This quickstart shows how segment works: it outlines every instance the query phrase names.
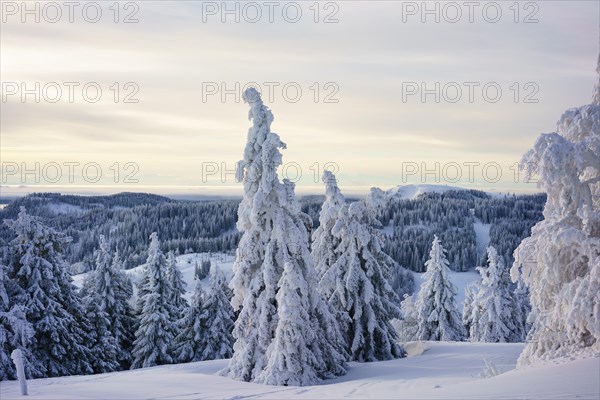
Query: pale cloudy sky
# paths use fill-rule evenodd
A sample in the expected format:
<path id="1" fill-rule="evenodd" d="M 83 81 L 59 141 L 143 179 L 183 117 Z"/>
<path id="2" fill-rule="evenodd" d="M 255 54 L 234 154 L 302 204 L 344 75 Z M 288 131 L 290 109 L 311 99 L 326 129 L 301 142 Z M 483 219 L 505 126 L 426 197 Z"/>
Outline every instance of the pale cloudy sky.
<path id="1" fill-rule="evenodd" d="M 345 192 L 361 192 L 372 186 L 389 187 L 405 183 L 443 183 L 500 191 L 535 191 L 535 184 L 524 184 L 513 168 L 540 132 L 550 132 L 565 109 L 590 102 L 599 50 L 600 7 L 598 1 L 479 2 L 426 2 L 389 1 L 270 2 L 181 2 L 139 1 L 118 3 L 118 16 L 113 1 L 76 2 L 70 23 L 69 8 L 62 2 L 28 2 L 29 15 L 19 2 L 2 2 L 1 35 L 1 150 L 3 195 L 34 190 L 110 193 L 128 190 L 175 194 L 237 194 L 240 188 L 230 172 L 242 154 L 248 127 L 247 110 L 235 89 L 251 82 L 258 83 L 276 118 L 272 127 L 289 147 L 283 151 L 287 177 L 297 179 L 298 192 L 321 192 L 318 176 L 323 168 L 335 169 Z M 97 86 L 103 91 L 98 102 L 85 101 L 95 98 Z M 127 95 L 138 103 L 123 102 Z M 103 175 L 94 183 L 98 169 Z M 124 23 L 125 17 L 139 22 Z M 33 92 L 22 97 L 24 88 Z"/>

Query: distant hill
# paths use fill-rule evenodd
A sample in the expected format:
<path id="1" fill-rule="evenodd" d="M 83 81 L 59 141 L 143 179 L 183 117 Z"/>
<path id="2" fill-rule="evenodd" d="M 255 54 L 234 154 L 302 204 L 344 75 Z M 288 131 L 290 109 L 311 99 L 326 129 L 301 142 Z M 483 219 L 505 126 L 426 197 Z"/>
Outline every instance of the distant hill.
<path id="1" fill-rule="evenodd" d="M 73 240 L 66 253 L 67 260 L 73 264 L 73 272 L 82 272 L 90 269 L 93 263 L 94 254 L 100 234 L 105 235 L 111 243 L 111 247 L 117 248 L 124 259 L 126 269 L 145 263 L 149 235 L 154 231 L 158 233 L 165 251 L 172 250 L 179 254 L 224 251 L 230 251 L 236 248 L 239 236 L 235 229 L 238 201 L 230 200 L 208 201 L 178 201 L 152 194 L 138 193 L 124 193 L 107 196 L 87 196 L 65 195 L 50 193 L 35 193 L 13 201 L 0 212 L 0 220 L 16 218 L 21 206 L 26 207 L 28 213 L 42 218 L 46 224 L 70 236 Z M 0 239 L 6 241 L 12 239 L 12 233 L 1 223 L 0 228 Z"/>
<path id="2" fill-rule="evenodd" d="M 65 214 L 73 212 L 80 212 L 85 210 L 130 208 L 141 205 L 155 205 L 164 203 L 175 202 L 172 199 L 154 194 L 144 193 L 123 192 L 118 194 L 102 196 L 85 196 L 55 193 L 34 193 L 14 200 L 7 205 L 3 210 L 5 218 L 12 218 L 18 214 L 20 207 L 24 207 L 32 213 L 39 216 L 51 216 L 59 214 Z"/>
<path id="3" fill-rule="evenodd" d="M 105 235 L 125 259 L 126 269 L 145 263 L 149 234 L 158 232 L 165 251 L 172 250 L 179 254 L 210 252 L 230 252 L 236 249 L 240 235 L 235 228 L 239 199 L 220 199 L 197 201 L 182 201 L 147 193 L 123 193 L 107 196 L 82 196 L 47 193 L 35 193 L 15 200 L 0 211 L 0 220 L 15 218 L 21 206 L 25 206 L 29 213 L 40 217 L 49 225 L 73 238 L 66 255 L 75 273 L 91 269 L 100 233 Z M 403 185 L 384 192 L 386 205 L 378 216 L 387 238 L 384 250 L 403 267 L 419 272 L 423 271 L 434 233 L 439 236 L 448 252 L 451 268 L 456 271 L 465 271 L 484 263 L 483 250 L 488 243 L 494 245 L 508 264 L 512 263 L 512 252 L 521 240 L 529 235 L 531 226 L 541 219 L 545 195 L 500 195 L 443 185 Z M 300 197 L 301 209 L 310 216 L 315 229 L 319 223 L 318 218 L 324 196 L 315 195 Z M 0 227 L 0 239 L 6 241 L 13 237 L 3 223 Z"/>
<path id="4" fill-rule="evenodd" d="M 488 244 L 493 245 L 504 258 L 507 265 L 512 264 L 512 253 L 523 238 L 529 236 L 531 227 L 541 219 L 546 195 L 498 195 L 476 190 L 470 190 L 439 185 L 405 185 L 385 191 L 386 205 L 378 217 L 384 228 L 384 232 L 388 239 L 385 245 L 386 252 L 400 264 L 413 271 L 422 272 L 425 268 L 424 264 L 428 257 L 433 236 L 437 234 L 446 249 L 451 269 L 458 271 L 466 271 L 476 266 L 485 264 L 484 253 L 477 239 L 486 236 L 484 247 Z"/>

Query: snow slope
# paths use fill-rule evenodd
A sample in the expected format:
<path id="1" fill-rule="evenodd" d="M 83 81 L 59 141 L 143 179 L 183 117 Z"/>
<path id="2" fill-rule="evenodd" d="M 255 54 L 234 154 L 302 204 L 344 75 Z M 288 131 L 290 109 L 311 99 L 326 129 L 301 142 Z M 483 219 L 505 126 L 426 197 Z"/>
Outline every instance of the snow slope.
<path id="1" fill-rule="evenodd" d="M 482 221 L 477 218 L 476 217 L 473 226 L 476 236 L 476 240 L 477 252 L 478 258 L 482 256 L 486 250 L 487 247 L 490 241 L 490 232 L 491 224 L 483 224 Z"/>
<path id="2" fill-rule="evenodd" d="M 49 203 L 45 208 L 50 211 L 56 215 L 64 214 L 79 213 L 84 210 L 79 206 L 69 204 L 61 202 L 57 203 Z"/>
<path id="3" fill-rule="evenodd" d="M 410 357 L 397 360 L 369 363 L 351 363 L 348 375 L 317 386 L 297 387 L 275 387 L 235 381 L 215 374 L 226 365 L 227 360 L 219 360 L 167 366 L 97 375 L 42 379 L 29 381 L 29 399 L 155 399 L 239 399 L 246 398 L 279 399 L 297 398 L 302 399 L 375 398 L 445 399 L 450 398 L 473 399 L 498 399 L 517 398 L 540 399 L 563 399 L 567 398 L 598 399 L 600 395 L 600 358 L 595 358 L 565 362 L 561 364 L 547 364 L 514 371 L 517 358 L 524 344 L 504 344 L 437 342 L 413 342 L 406 345 Z M 4 400 L 20 398 L 18 382 L 0 382 L 0 398 Z M 485 360 L 490 360 L 502 374 L 487 378 L 483 373 Z"/>

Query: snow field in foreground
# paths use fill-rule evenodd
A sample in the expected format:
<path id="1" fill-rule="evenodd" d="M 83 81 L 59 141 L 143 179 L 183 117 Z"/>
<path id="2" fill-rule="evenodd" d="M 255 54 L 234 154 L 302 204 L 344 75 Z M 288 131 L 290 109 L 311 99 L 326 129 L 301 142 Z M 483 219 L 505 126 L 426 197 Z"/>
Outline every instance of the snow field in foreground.
<path id="1" fill-rule="evenodd" d="M 278 387 L 239 382 L 215 374 L 227 364 L 227 360 L 219 360 L 173 365 L 96 375 L 41 379 L 29 381 L 29 399 L 200 399 L 242 398 L 285 399 L 289 398 L 312 399 L 366 398 L 379 399 L 391 398 L 430 399 L 458 398 L 465 399 L 504 399 L 508 398 L 553 399 L 579 398 L 584 399 L 598 399 L 600 395 L 600 358 L 595 358 L 546 364 L 514 371 L 517 358 L 523 348 L 523 344 L 459 343 L 451 342 L 410 342 L 406 346 L 409 357 L 397 360 L 369 363 L 351 363 L 349 373 L 345 376 L 316 386 L 296 387 Z M 0 398 L 4 400 L 20 398 L 18 381 L 0 382 Z M 485 360 L 489 360 L 502 374 L 492 377 L 485 377 Z"/>

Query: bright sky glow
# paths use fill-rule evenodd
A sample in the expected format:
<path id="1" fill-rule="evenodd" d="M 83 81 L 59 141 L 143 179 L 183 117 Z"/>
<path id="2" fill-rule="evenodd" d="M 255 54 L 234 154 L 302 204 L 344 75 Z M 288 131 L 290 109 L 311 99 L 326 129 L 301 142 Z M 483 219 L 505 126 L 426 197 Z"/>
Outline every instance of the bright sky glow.
<path id="1" fill-rule="evenodd" d="M 2 2 L 0 67 L 2 84 L 1 125 L 2 195 L 42 190 L 87 193 L 110 193 L 128 190 L 184 194 L 235 194 L 242 191 L 232 172 L 244 148 L 248 126 L 246 105 L 239 100 L 242 87 L 251 82 L 258 82 L 275 116 L 273 128 L 289 146 L 284 152 L 285 174 L 296 182 L 299 193 L 322 193 L 318 179 L 323 168 L 335 168 L 343 191 L 360 193 L 372 186 L 389 187 L 405 183 L 438 183 L 500 191 L 535 191 L 535 185 L 523 183 L 514 166 L 541 132 L 552 132 L 563 110 L 590 102 L 599 48 L 600 3 L 593 1 L 476 2 L 472 10 L 462 2 L 426 2 L 431 13 L 425 13 L 420 2 L 383 1 L 275 2 L 270 23 L 268 3 L 226 3 L 231 13 L 223 13 L 223 2 L 163 2 L 159 1 L 97 2 L 102 14 L 97 23 L 86 22 L 95 17 L 96 8 L 83 1 L 73 11 L 74 23 L 69 23 L 69 8 L 57 1 L 62 18 L 53 24 L 57 9 L 45 2 L 26 3 L 37 15 L 24 13 L 20 2 Z M 91 103 L 98 86 L 103 92 L 98 102 Z M 33 91 L 22 99 L 22 88 Z M 123 23 L 126 17 L 138 23 Z M 422 89 L 431 90 L 422 99 Z"/>

